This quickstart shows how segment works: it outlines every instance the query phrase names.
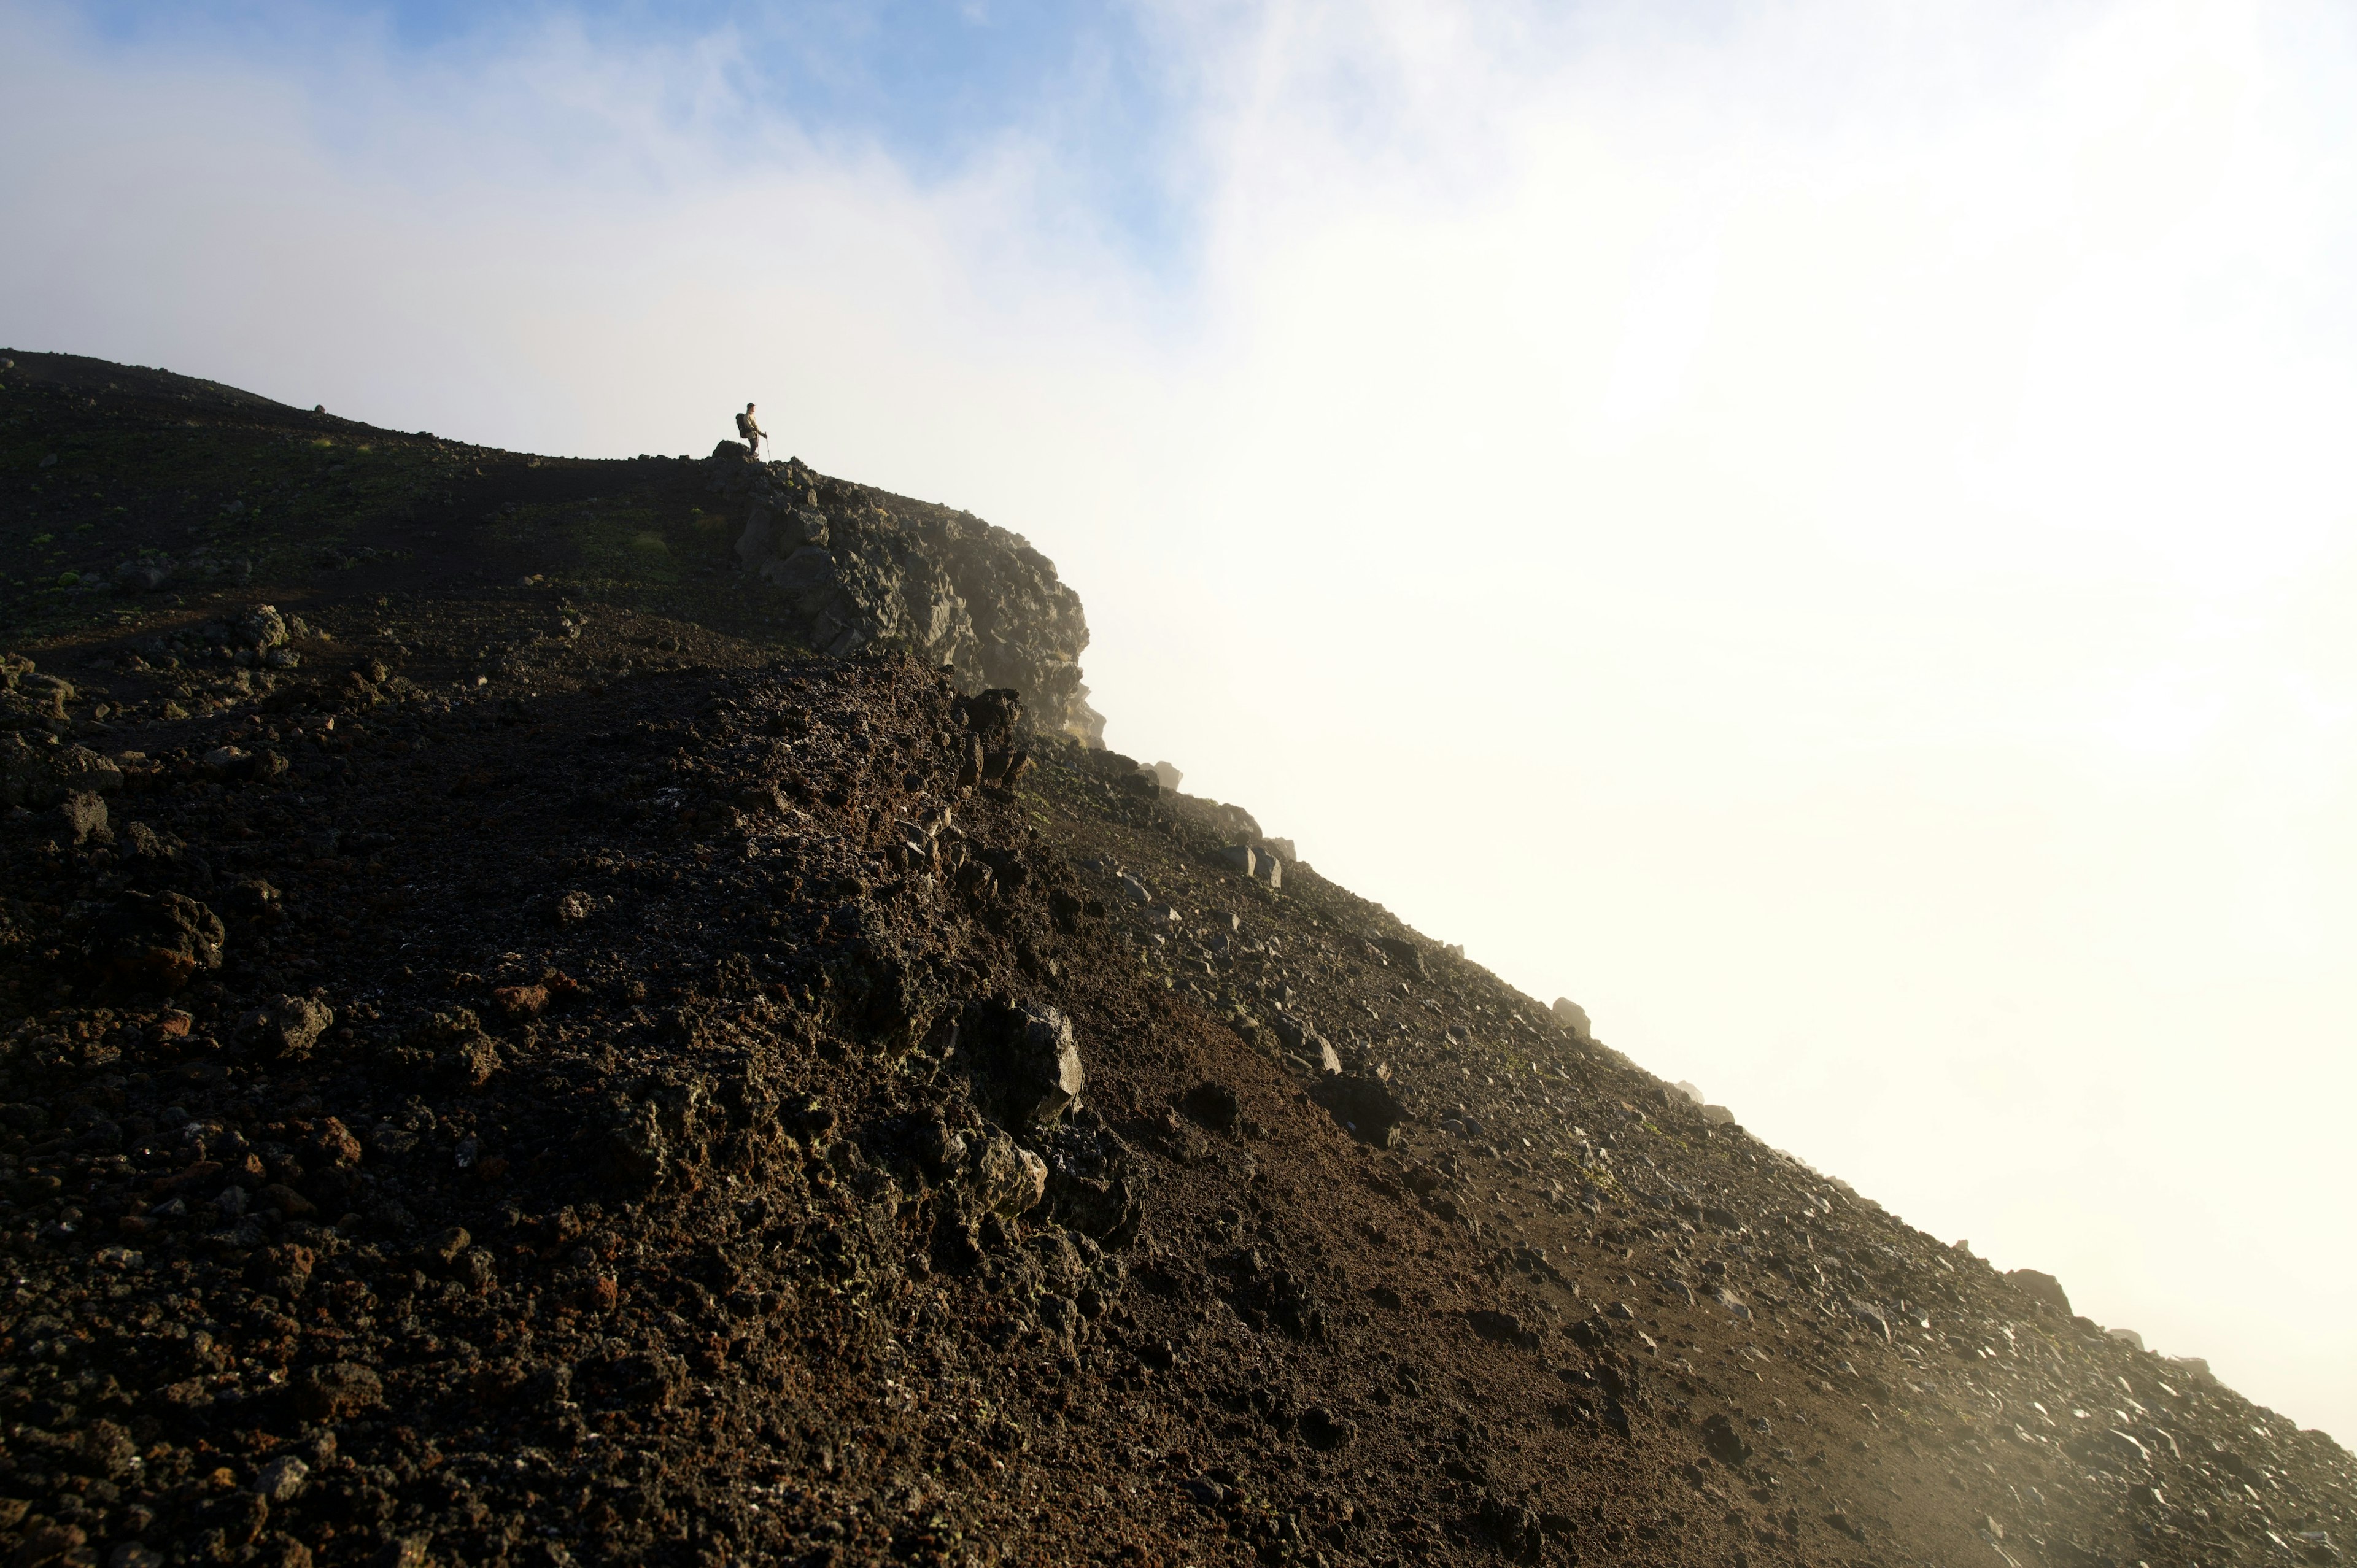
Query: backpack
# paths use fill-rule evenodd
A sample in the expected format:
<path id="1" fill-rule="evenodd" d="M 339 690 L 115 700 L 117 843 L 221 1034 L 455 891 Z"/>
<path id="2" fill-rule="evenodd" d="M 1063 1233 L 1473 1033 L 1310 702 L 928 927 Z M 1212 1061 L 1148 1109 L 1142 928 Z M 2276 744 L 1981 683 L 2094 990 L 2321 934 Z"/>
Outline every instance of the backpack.
<path id="1" fill-rule="evenodd" d="M 745 413 L 740 412 L 736 414 L 736 424 L 740 438 L 750 439 L 750 421 Z"/>

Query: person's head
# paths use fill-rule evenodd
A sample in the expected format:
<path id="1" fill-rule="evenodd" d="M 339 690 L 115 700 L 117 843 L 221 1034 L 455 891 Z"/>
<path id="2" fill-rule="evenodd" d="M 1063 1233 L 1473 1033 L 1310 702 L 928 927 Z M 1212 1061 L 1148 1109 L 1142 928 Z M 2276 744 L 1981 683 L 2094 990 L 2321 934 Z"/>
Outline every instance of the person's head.
<path id="1" fill-rule="evenodd" d="M 755 412 L 755 404 L 749 402 L 746 406 L 746 411 L 748 415 Z"/>

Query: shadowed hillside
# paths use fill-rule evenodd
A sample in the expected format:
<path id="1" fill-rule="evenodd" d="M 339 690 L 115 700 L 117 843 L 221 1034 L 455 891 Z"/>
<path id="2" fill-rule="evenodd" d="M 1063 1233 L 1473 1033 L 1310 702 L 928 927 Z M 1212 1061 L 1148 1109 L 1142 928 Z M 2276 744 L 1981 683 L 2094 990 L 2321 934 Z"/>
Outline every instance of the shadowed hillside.
<path id="1" fill-rule="evenodd" d="M 156 371 L 17 353 L 0 377 L 0 551 L 10 635 L 0 718 L 0 1236 L 15 1282 L 0 1309 L 0 1539 L 17 1563 L 1329 1563 L 2215 1564 L 2340 1561 L 2353 1500 L 2346 1453 L 2079 1316 L 2051 1280 L 2002 1276 L 1759 1141 L 1594 1040 L 1577 1008 L 1544 1005 L 1316 873 L 1239 807 L 1190 798 L 1089 740 L 1078 601 L 1028 544 L 966 515 L 742 455 L 555 461 L 372 429 Z"/>

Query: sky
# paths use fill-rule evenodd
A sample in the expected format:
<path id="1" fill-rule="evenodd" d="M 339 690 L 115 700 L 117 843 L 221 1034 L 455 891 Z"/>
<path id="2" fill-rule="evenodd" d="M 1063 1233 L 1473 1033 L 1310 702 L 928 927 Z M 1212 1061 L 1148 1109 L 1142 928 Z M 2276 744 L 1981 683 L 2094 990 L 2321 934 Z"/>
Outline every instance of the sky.
<path id="1" fill-rule="evenodd" d="M 2338 5 L 1849 0 L 1558 5 L 1283 0 L 792 5 L 0 5 L 0 342 L 165 366 L 381 424 L 556 453 L 705 452 L 751 399 L 780 446 L 829 472 L 966 508 L 1026 534 L 1082 594 L 1095 639 L 1084 664 L 1115 748 L 1184 768 L 1189 791 L 1243 803 L 1319 868 L 1542 998 L 1574 996 L 1609 1043 L 1940 1238 L 2061 1277 L 2079 1311 L 2185 1355 L 2299 1422 L 2357 1442 L 2357 1270 L 2347 1108 L 2357 1096 L 2357 22 Z"/>

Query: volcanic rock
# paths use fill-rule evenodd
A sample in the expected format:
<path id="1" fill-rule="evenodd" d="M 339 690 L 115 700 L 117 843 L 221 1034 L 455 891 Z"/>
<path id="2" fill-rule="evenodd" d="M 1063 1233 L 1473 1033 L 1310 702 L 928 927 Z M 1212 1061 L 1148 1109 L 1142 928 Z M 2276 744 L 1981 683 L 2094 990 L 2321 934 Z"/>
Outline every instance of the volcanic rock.
<path id="1" fill-rule="evenodd" d="M 0 1542 L 24 1563 L 1695 1563 L 2328 1561 L 2353 1526 L 2350 1455 L 2201 1372 L 2070 1317 L 2061 1296 L 1926 1235 L 1594 1043 L 1576 1008 L 1549 1009 L 1346 889 L 1289 865 L 1282 897 L 1220 868 L 1222 849 L 1288 863 L 1251 816 L 1076 739 L 1078 606 L 983 524 L 782 464 L 539 458 L 353 424 L 167 373 L 27 352 L 3 388 L 21 450 L 67 453 L 77 472 L 11 527 L 106 542 L 77 573 L 178 551 L 170 596 L 113 598 L 0 581 L 26 658 L 0 658 L 0 789 L 26 812 L 0 840 L 0 1241 L 12 1282 L 0 1338 Z M 902 628 L 834 658 L 761 564 L 826 553 L 824 611 Z M 54 808 L 76 791 L 104 800 L 114 841 L 58 832 Z M 271 502 L 231 513 L 192 480 L 245 475 Z M 761 474 L 777 481 L 768 539 L 740 554 Z M 256 601 L 303 605 L 277 645 Z M 917 624 L 955 596 L 973 631 Z M 337 673 L 287 681 L 279 653 Z"/>

